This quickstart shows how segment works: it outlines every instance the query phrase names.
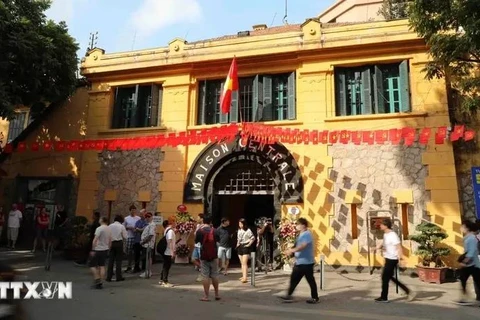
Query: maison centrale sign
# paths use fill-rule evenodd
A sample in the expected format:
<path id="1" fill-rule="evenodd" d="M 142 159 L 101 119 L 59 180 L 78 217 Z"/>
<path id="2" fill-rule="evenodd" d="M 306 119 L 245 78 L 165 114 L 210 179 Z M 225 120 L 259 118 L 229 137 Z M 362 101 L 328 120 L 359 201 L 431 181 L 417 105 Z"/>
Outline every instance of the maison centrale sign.
<path id="1" fill-rule="evenodd" d="M 303 182 L 300 170 L 294 158 L 288 150 L 282 145 L 277 143 L 273 144 L 267 144 L 252 140 L 249 140 L 244 143 L 240 140 L 231 142 L 213 143 L 206 147 L 199 155 L 190 169 L 185 186 L 185 190 L 184 194 L 185 202 L 202 202 L 206 194 L 206 189 L 209 185 L 214 174 L 222 168 L 226 163 L 230 163 L 236 160 L 247 160 L 256 161 L 262 165 L 266 166 L 270 171 L 278 189 L 277 195 L 282 202 L 291 203 L 296 203 L 303 202 Z"/>

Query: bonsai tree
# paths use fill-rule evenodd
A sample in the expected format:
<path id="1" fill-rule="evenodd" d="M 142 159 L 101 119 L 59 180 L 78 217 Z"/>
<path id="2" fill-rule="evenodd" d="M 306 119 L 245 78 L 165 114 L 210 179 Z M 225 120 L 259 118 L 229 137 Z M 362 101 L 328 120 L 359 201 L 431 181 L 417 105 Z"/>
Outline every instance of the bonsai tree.
<path id="1" fill-rule="evenodd" d="M 74 216 L 69 227 L 66 231 L 65 242 L 65 250 L 80 250 L 84 249 L 88 245 L 89 239 L 88 218 L 81 216 Z"/>
<path id="2" fill-rule="evenodd" d="M 440 246 L 441 241 L 447 238 L 447 234 L 438 226 L 432 223 L 428 222 L 424 222 L 416 226 L 417 234 L 410 236 L 409 239 L 419 244 L 418 250 L 414 253 L 422 258 L 422 265 L 426 267 L 442 267 L 443 263 L 440 257 L 448 256 L 450 253 L 450 249 Z"/>

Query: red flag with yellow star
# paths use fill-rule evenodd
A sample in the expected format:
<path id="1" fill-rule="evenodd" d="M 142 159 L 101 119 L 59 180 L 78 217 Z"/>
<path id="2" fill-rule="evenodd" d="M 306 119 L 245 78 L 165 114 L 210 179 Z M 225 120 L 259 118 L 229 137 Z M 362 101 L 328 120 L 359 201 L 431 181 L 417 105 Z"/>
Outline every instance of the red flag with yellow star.
<path id="1" fill-rule="evenodd" d="M 232 92 L 237 91 L 239 87 L 238 80 L 238 72 L 237 68 L 236 57 L 234 57 L 232 61 L 228 75 L 223 88 L 223 92 L 221 96 L 221 100 L 220 105 L 222 113 L 227 114 L 231 111 L 230 110 L 232 99 Z"/>

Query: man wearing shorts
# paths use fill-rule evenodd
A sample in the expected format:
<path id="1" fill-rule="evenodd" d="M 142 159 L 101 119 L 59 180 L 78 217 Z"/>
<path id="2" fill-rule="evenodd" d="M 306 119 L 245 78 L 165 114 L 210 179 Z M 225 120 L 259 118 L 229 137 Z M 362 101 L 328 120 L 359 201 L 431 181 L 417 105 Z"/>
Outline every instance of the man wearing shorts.
<path id="1" fill-rule="evenodd" d="M 23 218 L 21 211 L 18 210 L 17 204 L 13 204 L 12 209 L 9 213 L 8 220 L 8 228 L 7 233 L 9 244 L 10 249 L 15 249 L 15 247 L 17 240 L 20 226 L 22 218 Z"/>
<path id="2" fill-rule="evenodd" d="M 218 251 L 217 244 L 219 240 L 215 231 L 211 225 L 212 219 L 209 217 L 204 216 L 204 227 L 197 231 L 195 237 L 195 243 L 201 243 L 202 245 L 201 251 L 206 250 L 209 245 L 212 245 L 214 250 L 213 255 L 213 259 L 209 260 L 204 259 L 206 253 L 201 252 L 201 266 L 200 271 L 203 278 L 204 297 L 200 301 L 209 301 L 209 294 L 210 284 L 212 284 L 214 288 L 215 294 L 215 300 L 220 300 L 219 292 L 218 269 L 218 263 L 217 258 L 214 254 Z M 212 233 L 213 235 L 212 243 L 207 244 L 205 241 Z"/>
<path id="3" fill-rule="evenodd" d="M 102 289 L 103 287 L 102 280 L 105 276 L 105 265 L 109 250 L 111 246 L 111 234 L 107 224 L 109 222 L 105 216 L 100 219 L 100 227 L 97 228 L 95 232 L 95 237 L 92 244 L 91 258 L 89 264 L 91 270 L 94 278 L 94 283 L 92 288 L 97 289 Z"/>
<path id="4" fill-rule="evenodd" d="M 218 255 L 219 271 L 223 270 L 223 274 L 227 276 L 228 272 L 229 261 L 231 258 L 231 250 L 232 252 L 230 241 L 230 234 L 228 230 L 229 220 L 224 217 L 221 221 L 221 225 L 216 231 L 216 235 L 219 239 L 218 244 Z"/>

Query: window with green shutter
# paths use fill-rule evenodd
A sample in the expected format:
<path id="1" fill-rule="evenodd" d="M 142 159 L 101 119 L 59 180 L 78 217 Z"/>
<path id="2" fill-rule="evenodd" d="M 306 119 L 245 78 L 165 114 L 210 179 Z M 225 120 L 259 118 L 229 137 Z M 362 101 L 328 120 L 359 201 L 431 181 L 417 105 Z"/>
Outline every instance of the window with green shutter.
<path id="1" fill-rule="evenodd" d="M 239 122 L 260 122 L 296 119 L 296 97 L 295 72 L 283 74 L 259 75 L 239 79 L 239 91 L 232 93 L 232 99 L 231 110 L 229 114 L 222 114 L 220 111 L 220 104 L 223 82 L 225 80 L 214 80 L 200 81 L 199 86 L 197 120 L 197 125 Z"/>
<path id="2" fill-rule="evenodd" d="M 336 116 L 342 116 L 391 113 L 407 112 L 410 111 L 410 92 L 409 83 L 408 61 L 394 64 L 374 65 L 352 68 L 335 68 Z"/>
<path id="3" fill-rule="evenodd" d="M 154 127 L 159 125 L 160 121 L 163 93 L 162 86 L 155 84 L 138 85 L 115 88 L 114 95 L 113 114 L 111 126 L 113 128 L 131 128 Z"/>

